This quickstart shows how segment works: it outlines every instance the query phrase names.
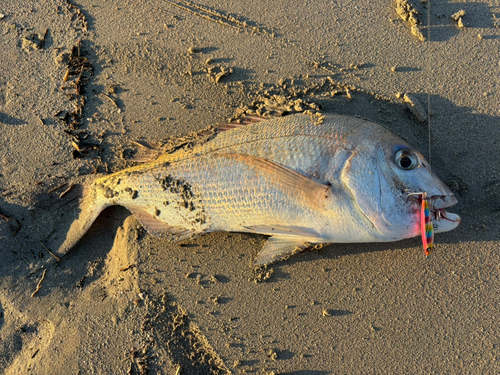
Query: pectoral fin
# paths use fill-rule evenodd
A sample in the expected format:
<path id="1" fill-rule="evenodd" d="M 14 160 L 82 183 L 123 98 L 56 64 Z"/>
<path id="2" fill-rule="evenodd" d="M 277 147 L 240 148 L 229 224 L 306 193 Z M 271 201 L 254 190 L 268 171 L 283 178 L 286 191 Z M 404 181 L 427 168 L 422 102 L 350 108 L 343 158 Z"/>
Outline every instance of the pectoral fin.
<path id="1" fill-rule="evenodd" d="M 302 251 L 307 248 L 311 244 L 307 242 L 296 237 L 270 237 L 262 249 L 257 256 L 254 262 L 255 265 L 266 265 L 294 254 Z"/>
<path id="2" fill-rule="evenodd" d="M 253 170 L 257 178 L 261 178 L 269 182 L 273 187 L 278 188 L 287 194 L 291 198 L 311 209 L 321 210 L 325 209 L 328 200 L 332 198 L 333 193 L 331 187 L 316 181 L 311 178 L 305 176 L 294 170 L 267 159 L 262 158 L 249 155 L 238 154 L 218 154 L 219 157 L 223 157 L 244 164 L 249 168 Z"/>
<path id="3" fill-rule="evenodd" d="M 161 238 L 167 238 L 171 240 L 182 240 L 192 238 L 202 233 L 197 232 L 184 228 L 177 227 L 168 225 L 152 215 L 142 208 L 128 207 L 127 208 L 137 219 L 150 235 Z"/>
<path id="4" fill-rule="evenodd" d="M 323 242 L 321 237 L 311 228 L 295 226 L 276 225 L 264 224 L 260 224 L 258 225 L 244 226 L 245 229 L 256 233 L 263 234 L 271 236 L 291 238 L 295 238 L 302 242 L 305 241 L 315 243 Z"/>

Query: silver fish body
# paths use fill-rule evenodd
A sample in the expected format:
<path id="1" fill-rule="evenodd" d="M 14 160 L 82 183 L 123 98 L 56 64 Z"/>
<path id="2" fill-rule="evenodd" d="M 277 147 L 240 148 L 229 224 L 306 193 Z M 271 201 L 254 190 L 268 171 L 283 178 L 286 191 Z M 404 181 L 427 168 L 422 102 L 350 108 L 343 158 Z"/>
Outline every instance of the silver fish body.
<path id="1" fill-rule="evenodd" d="M 80 239 L 103 209 L 111 205 L 122 205 L 129 209 L 152 235 L 174 239 L 182 239 L 213 231 L 255 232 L 271 236 L 255 262 L 265 264 L 316 243 L 394 241 L 420 235 L 420 221 L 418 199 L 414 193 L 426 193 L 434 216 L 437 232 L 451 230 L 461 222 L 459 216 L 443 210 L 457 202 L 450 190 L 431 170 L 424 157 L 385 127 L 363 119 L 326 113 L 320 125 L 309 115 L 297 114 L 242 126 L 219 134 L 212 140 L 191 150 L 162 155 L 158 159 L 98 179 L 86 189 L 79 217 L 72 225 L 59 252 L 64 254 Z"/>

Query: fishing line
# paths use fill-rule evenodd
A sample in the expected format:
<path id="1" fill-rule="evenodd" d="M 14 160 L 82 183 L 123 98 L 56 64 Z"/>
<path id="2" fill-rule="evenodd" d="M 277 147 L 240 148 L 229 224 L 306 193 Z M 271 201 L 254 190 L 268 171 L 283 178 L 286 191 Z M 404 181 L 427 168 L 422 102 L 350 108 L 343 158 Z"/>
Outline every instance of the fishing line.
<path id="1" fill-rule="evenodd" d="M 427 9 L 427 49 L 426 47 L 427 53 L 427 70 L 428 80 L 427 109 L 428 131 L 428 162 L 431 166 L 431 98 L 430 94 L 431 82 L 431 74 L 430 69 L 431 71 L 430 58 L 430 48 L 431 34 L 430 30 L 431 26 L 431 14 L 430 10 L 431 6 L 431 0 L 428 0 Z"/>

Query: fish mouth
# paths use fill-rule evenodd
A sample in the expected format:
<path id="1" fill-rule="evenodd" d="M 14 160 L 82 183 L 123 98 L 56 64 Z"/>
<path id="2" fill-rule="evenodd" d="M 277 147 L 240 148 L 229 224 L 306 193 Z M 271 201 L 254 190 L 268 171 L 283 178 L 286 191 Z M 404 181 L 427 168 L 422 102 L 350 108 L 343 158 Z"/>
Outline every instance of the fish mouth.
<path id="1" fill-rule="evenodd" d="M 455 205 L 458 201 L 454 195 L 435 195 L 427 198 L 433 221 L 434 230 L 436 233 L 449 231 L 455 228 L 460 224 L 461 220 L 460 216 L 456 214 L 448 212 L 444 209 Z"/>

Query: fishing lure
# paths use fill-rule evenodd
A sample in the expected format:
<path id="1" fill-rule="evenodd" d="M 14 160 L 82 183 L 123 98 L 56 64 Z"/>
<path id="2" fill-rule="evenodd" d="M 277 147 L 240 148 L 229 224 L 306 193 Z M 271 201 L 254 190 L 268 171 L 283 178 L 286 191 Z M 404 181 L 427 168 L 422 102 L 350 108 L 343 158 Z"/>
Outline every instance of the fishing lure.
<path id="1" fill-rule="evenodd" d="M 428 201 L 424 192 L 421 197 L 421 207 L 420 218 L 421 234 L 422 242 L 424 250 L 426 256 L 430 256 L 429 255 L 433 248 L 434 236 L 433 224 L 431 215 Z"/>
<path id="2" fill-rule="evenodd" d="M 420 225 L 422 242 L 424 250 L 426 257 L 429 256 L 434 246 L 434 228 L 433 223 L 426 192 L 408 192 L 407 196 L 415 195 L 419 196 L 419 202 L 421 206 L 420 213 Z"/>

